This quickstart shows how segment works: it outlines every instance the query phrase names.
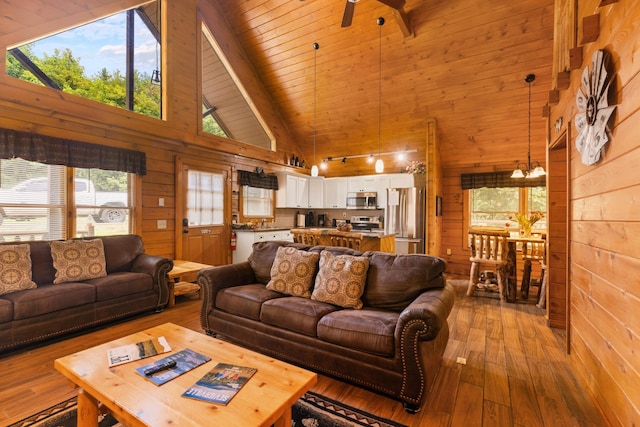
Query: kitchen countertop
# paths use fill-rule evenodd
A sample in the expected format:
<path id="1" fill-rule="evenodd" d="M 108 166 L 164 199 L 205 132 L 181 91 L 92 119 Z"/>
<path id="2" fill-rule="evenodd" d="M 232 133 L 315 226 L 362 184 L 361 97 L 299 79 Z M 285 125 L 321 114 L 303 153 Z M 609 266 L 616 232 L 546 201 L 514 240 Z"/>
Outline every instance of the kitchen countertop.
<path id="1" fill-rule="evenodd" d="M 321 230 L 325 231 L 332 230 L 337 230 L 336 227 L 316 227 L 312 226 L 306 227 L 271 227 L 241 228 L 233 228 L 233 231 L 240 232 L 255 232 L 274 231 L 297 230 Z M 359 233 L 363 234 L 372 235 L 377 234 L 382 235 L 384 234 L 383 229 L 379 229 L 380 231 L 372 232 L 374 231 L 366 231 L 352 230 L 351 232 Z"/>
<path id="2" fill-rule="evenodd" d="M 395 236 L 395 234 L 385 234 L 382 230 L 379 232 L 352 230 L 348 232 L 343 232 L 338 230 L 334 227 L 327 228 L 309 227 L 302 228 L 293 228 L 290 230 L 294 231 L 305 232 L 303 231 L 315 232 L 324 235 L 332 234 L 337 235 L 345 235 L 358 234 L 364 237 L 373 238 L 380 238 L 392 236 Z"/>
<path id="3" fill-rule="evenodd" d="M 283 231 L 292 229 L 292 227 L 265 227 L 263 228 L 234 228 L 231 230 L 238 232 L 262 232 L 279 231 Z"/>

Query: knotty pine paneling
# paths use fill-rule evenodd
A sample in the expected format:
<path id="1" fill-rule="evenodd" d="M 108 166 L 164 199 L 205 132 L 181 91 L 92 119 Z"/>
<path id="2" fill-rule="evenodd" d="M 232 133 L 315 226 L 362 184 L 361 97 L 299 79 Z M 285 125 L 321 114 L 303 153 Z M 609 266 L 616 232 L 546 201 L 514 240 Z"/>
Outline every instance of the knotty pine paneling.
<path id="1" fill-rule="evenodd" d="M 343 7 L 327 2 L 306 3 L 266 1 L 237 2 L 219 1 L 220 6 L 251 60 L 263 72 L 261 78 L 277 103 L 283 106 L 283 114 L 297 141 L 311 141 L 313 126 L 313 42 L 318 41 L 318 97 L 317 150 L 319 158 L 372 152 L 376 148 L 377 132 L 378 35 L 380 30 L 375 24 L 375 17 L 384 16 L 387 22 L 382 29 L 382 143 L 386 147 L 397 142 L 410 148 L 421 147 L 426 131 L 424 117 L 436 117 L 441 139 L 443 165 L 472 164 L 478 159 L 491 165 L 504 161 L 504 151 L 523 153 L 517 157 L 526 157 L 527 91 L 524 76 L 529 72 L 536 72 L 538 78 L 532 88 L 532 111 L 539 112 L 546 101 L 551 78 L 553 3 L 528 1 L 515 4 L 505 1 L 491 3 L 456 1 L 439 6 L 408 0 L 406 7 L 416 31 L 416 37 L 403 38 L 395 23 L 390 8 L 378 2 L 363 2 L 357 5 L 353 26 L 346 28 L 339 27 Z M 534 157 L 543 161 L 545 126 L 543 121 L 532 125 Z M 313 144 L 303 144 L 300 150 L 307 161 L 312 157 Z M 338 176 L 345 173 L 333 167 L 327 176 Z M 355 167 L 357 172 L 371 170 L 358 163 Z"/>
<path id="2" fill-rule="evenodd" d="M 635 356 L 640 329 L 636 313 L 640 312 L 640 291 L 637 286 L 640 279 L 640 260 L 635 242 L 638 228 L 638 203 L 633 200 L 640 184 L 639 174 L 624 171 L 636 170 L 640 154 L 637 147 L 638 121 L 640 117 L 640 97 L 636 94 L 640 84 L 640 65 L 637 60 L 638 24 L 640 17 L 640 2 L 625 0 L 600 8 L 597 0 L 579 1 L 578 20 L 581 29 L 582 17 L 600 13 L 600 34 L 598 40 L 583 47 L 583 63 L 579 70 L 571 71 L 571 86 L 565 91 L 561 91 L 559 103 L 551 108 L 550 122 L 554 123 L 559 117 L 565 117 L 565 126 L 573 126 L 572 119 L 576 112 L 575 94 L 580 86 L 580 74 L 590 63 L 593 52 L 597 49 L 605 49 L 612 55 L 608 70 L 615 82 L 609 99 L 619 106 L 611 122 L 611 138 L 598 163 L 591 166 L 583 165 L 575 148 L 575 131 L 567 145 L 571 151 L 570 178 L 571 211 L 570 243 L 571 263 L 568 267 L 570 272 L 571 322 L 570 326 L 571 362 L 583 384 L 601 405 L 604 412 L 614 425 L 632 425 L 640 423 L 640 411 L 636 403 L 640 400 L 638 360 Z"/>

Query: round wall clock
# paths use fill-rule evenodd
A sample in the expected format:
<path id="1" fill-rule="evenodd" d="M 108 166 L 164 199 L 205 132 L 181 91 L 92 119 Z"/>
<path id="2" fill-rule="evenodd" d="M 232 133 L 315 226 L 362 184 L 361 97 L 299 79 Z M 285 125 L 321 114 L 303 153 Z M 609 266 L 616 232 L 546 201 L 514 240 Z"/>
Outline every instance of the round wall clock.
<path id="1" fill-rule="evenodd" d="M 575 118 L 575 125 L 579 134 L 576 140 L 576 148 L 581 154 L 581 160 L 586 165 L 593 165 L 600 159 L 602 150 L 609 139 L 607 127 L 608 122 L 616 107 L 608 105 L 608 94 L 611 81 L 605 68 L 606 58 L 604 50 L 598 50 L 592 55 L 591 72 L 589 72 L 589 66 L 585 67 L 581 77 L 581 84 L 576 97 L 576 102 L 579 112 Z"/>

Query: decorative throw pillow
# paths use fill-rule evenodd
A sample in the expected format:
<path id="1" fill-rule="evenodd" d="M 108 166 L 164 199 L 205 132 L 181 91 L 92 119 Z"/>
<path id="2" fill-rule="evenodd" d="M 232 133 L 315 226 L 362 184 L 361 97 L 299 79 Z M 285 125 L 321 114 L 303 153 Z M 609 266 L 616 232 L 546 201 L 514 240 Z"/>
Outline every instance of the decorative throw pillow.
<path id="1" fill-rule="evenodd" d="M 94 239 L 92 240 L 78 240 L 56 241 L 50 242 L 53 265 L 56 270 L 54 281 L 55 284 L 73 281 L 79 281 L 107 276 L 106 275 L 106 263 L 102 239 Z"/>
<path id="2" fill-rule="evenodd" d="M 346 255 L 334 255 L 327 251 L 322 251 L 320 255 L 319 269 L 311 299 L 317 300 L 347 308 L 361 309 L 364 305 L 360 299 L 364 291 L 369 263 L 369 259 L 365 257 Z"/>
<path id="3" fill-rule="evenodd" d="M 307 298 L 310 298 L 313 279 L 317 269 L 319 254 L 297 249 L 293 247 L 279 247 L 271 269 L 271 278 L 266 287 L 268 289 L 289 295 Z"/>
<path id="4" fill-rule="evenodd" d="M 32 264 L 30 254 L 30 246 L 27 244 L 20 244 L 16 245 L 0 245 L 0 295 L 27 289 L 31 289 L 36 288 L 36 284 L 32 279 Z"/>

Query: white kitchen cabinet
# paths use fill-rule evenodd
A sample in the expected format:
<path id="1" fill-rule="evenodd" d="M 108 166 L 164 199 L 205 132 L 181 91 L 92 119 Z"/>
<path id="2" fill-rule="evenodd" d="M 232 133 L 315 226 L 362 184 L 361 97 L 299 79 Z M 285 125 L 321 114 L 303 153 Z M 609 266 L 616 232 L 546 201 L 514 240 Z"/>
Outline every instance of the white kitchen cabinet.
<path id="1" fill-rule="evenodd" d="M 347 187 L 349 192 L 373 192 L 377 191 L 378 185 L 378 176 L 373 175 L 371 176 L 362 176 L 348 177 L 347 180 L 348 184 Z"/>
<path id="2" fill-rule="evenodd" d="M 285 230 L 278 230 L 238 231 L 236 233 L 236 250 L 232 252 L 233 263 L 236 263 L 246 261 L 252 252 L 252 247 L 255 242 L 279 240 L 283 240 L 293 242 L 293 237 L 289 229 Z"/>
<path id="3" fill-rule="evenodd" d="M 308 207 L 314 209 L 321 209 L 325 208 L 324 201 L 324 181 L 325 181 L 323 177 L 309 177 L 308 180 Z"/>
<path id="4" fill-rule="evenodd" d="M 276 193 L 276 208 L 309 208 L 309 177 L 303 175 L 285 174 L 278 174 L 278 186 L 279 188 Z"/>
<path id="5" fill-rule="evenodd" d="M 379 175 L 377 183 L 377 207 L 380 209 L 385 209 L 387 202 L 387 189 L 390 188 L 390 177 L 387 175 Z"/>
<path id="6" fill-rule="evenodd" d="M 346 205 L 348 178 L 326 178 L 324 181 L 324 208 L 331 209 L 329 208 L 341 209 L 345 209 Z"/>

